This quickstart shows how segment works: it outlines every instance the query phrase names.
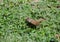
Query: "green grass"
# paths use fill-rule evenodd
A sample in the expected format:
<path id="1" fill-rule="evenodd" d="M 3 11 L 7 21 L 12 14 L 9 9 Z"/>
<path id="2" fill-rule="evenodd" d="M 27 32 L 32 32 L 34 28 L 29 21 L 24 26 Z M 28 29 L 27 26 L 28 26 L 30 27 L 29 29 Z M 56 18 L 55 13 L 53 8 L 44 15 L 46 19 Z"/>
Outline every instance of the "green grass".
<path id="1" fill-rule="evenodd" d="M 60 34 L 60 8 L 56 8 L 56 6 L 60 5 L 60 2 L 57 0 L 39 0 L 39 2 L 35 3 L 31 0 L 3 0 L 3 2 L 0 1 L 0 42 L 50 42 L 51 38 L 55 39 L 55 42 L 57 42 L 58 39 L 57 38 L 56 39 L 54 35 L 56 34 Z M 26 17 L 29 17 L 33 19 L 39 19 L 41 17 L 45 18 L 46 20 L 41 22 L 39 26 L 35 28 L 33 26 L 33 28 L 28 26 L 26 22 L 25 21 Z"/>

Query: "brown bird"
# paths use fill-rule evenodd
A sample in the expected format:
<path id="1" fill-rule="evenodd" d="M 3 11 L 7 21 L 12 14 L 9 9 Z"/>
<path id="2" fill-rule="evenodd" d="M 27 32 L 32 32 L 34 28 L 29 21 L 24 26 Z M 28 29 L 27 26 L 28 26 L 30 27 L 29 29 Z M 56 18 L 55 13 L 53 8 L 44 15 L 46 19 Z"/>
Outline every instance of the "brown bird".
<path id="1" fill-rule="evenodd" d="M 45 19 L 40 18 L 39 20 L 35 20 L 28 17 L 27 16 L 26 21 L 36 26 L 39 25 L 40 22 L 44 20 Z"/>

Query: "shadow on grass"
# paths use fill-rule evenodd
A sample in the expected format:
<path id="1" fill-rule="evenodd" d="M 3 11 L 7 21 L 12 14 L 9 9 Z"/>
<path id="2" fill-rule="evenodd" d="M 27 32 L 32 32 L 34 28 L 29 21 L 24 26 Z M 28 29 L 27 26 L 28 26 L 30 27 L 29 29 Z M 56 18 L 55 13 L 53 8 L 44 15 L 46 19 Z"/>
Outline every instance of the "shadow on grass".
<path id="1" fill-rule="evenodd" d="M 26 21 L 25 22 L 26 24 L 29 28 L 36 29 L 36 26 Z"/>

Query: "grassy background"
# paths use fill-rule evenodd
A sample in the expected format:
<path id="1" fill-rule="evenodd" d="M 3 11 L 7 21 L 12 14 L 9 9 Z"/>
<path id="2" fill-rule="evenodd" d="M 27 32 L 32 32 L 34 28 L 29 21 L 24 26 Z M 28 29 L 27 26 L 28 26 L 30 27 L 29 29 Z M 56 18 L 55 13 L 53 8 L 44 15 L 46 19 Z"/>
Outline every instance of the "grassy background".
<path id="1" fill-rule="evenodd" d="M 60 5 L 60 1 L 58 0 L 39 0 L 39 2 L 35 2 L 31 0 L 2 0 L 4 1 L 0 0 L 0 42 L 50 42 L 51 38 L 52 38 L 56 41 L 54 42 L 58 42 L 55 40 L 59 40 L 57 38 L 56 39 L 54 35 L 56 34 L 60 34 L 60 8 L 57 8 L 58 5 Z M 37 27 L 36 28 L 27 26 L 27 23 L 25 21 L 26 17 L 29 17 L 33 19 L 39 19 L 41 17 L 45 18 L 46 20 L 40 23 L 41 24 Z"/>

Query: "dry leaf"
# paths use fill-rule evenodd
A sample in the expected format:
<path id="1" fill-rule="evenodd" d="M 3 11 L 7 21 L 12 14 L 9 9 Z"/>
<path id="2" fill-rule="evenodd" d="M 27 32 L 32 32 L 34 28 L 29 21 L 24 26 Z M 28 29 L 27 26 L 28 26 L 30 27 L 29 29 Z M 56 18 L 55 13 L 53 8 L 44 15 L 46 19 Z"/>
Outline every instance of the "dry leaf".
<path id="1" fill-rule="evenodd" d="M 36 20 L 32 19 L 28 17 L 27 19 L 26 17 L 26 21 L 36 26 L 39 25 L 40 22 L 44 20 L 45 19 L 40 18 L 42 19 Z"/>
<path id="2" fill-rule="evenodd" d="M 4 0 L 0 0 L 0 3 L 4 2 L 2 1 Z"/>
<path id="3" fill-rule="evenodd" d="M 33 0 L 33 2 L 39 2 L 39 0 Z"/>
<path id="4" fill-rule="evenodd" d="M 56 34 L 55 37 L 58 39 L 60 39 L 60 34 Z"/>

